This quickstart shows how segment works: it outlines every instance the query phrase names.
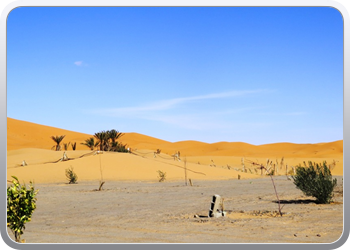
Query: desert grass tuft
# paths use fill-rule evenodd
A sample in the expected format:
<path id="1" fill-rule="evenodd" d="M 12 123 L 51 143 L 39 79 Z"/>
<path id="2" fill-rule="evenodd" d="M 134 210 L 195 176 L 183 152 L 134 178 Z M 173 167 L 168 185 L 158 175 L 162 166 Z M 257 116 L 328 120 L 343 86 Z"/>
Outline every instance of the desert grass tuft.
<path id="1" fill-rule="evenodd" d="M 77 183 L 78 176 L 77 175 L 74 171 L 72 165 L 71 167 L 65 170 L 66 177 L 69 181 L 69 184 L 73 184 Z"/>
<path id="2" fill-rule="evenodd" d="M 161 170 L 156 171 L 158 172 L 158 181 L 160 182 L 164 182 L 166 179 L 166 172 L 162 172 Z"/>

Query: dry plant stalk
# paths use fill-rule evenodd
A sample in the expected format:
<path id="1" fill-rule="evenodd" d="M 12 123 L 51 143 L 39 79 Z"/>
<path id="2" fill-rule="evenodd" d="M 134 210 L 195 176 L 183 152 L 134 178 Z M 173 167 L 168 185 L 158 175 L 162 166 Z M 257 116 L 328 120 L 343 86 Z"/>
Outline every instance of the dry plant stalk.
<path id="1" fill-rule="evenodd" d="M 329 168 L 331 171 L 335 168 L 336 164 L 337 160 L 336 162 L 333 158 L 333 162 L 329 165 Z"/>
<path id="2" fill-rule="evenodd" d="M 103 181 L 103 172 L 101 162 L 101 155 L 99 155 L 100 168 L 100 172 L 101 178 L 99 187 L 98 191 L 101 191 L 102 189 L 102 187 L 105 183 L 105 181 Z"/>
<path id="3" fill-rule="evenodd" d="M 268 158 L 266 162 L 265 174 L 267 174 L 268 173 L 269 165 L 270 160 Z"/>
<path id="4" fill-rule="evenodd" d="M 278 165 L 274 164 L 275 171 L 275 175 L 278 175 Z"/>
<path id="5" fill-rule="evenodd" d="M 241 163 L 243 171 L 244 173 L 245 171 L 245 169 L 244 158 L 241 158 Z"/>
<path id="6" fill-rule="evenodd" d="M 224 198 L 221 199 L 221 204 L 222 212 L 224 212 Z"/>
<path id="7" fill-rule="evenodd" d="M 100 185 L 98 191 L 101 191 L 102 189 L 102 187 L 105 182 L 103 181 L 102 183 L 100 180 Z"/>
<path id="8" fill-rule="evenodd" d="M 282 217 L 283 213 L 282 215 L 282 209 L 284 206 L 284 205 L 281 207 L 280 201 L 277 191 L 274 181 L 274 179 L 273 179 L 271 174 L 268 171 L 268 175 L 270 176 L 275 192 L 276 197 L 278 201 L 278 207 L 280 216 Z M 249 161 L 254 165 L 258 165 L 262 172 L 263 169 L 267 171 L 267 168 L 262 164 L 260 164 L 255 162 Z"/>
<path id="9" fill-rule="evenodd" d="M 184 160 L 184 164 L 185 178 L 185 184 L 187 187 L 187 166 L 186 165 L 187 161 L 186 156 Z"/>
<path id="10" fill-rule="evenodd" d="M 282 157 L 281 162 L 281 170 L 283 168 L 284 162 L 284 157 Z"/>

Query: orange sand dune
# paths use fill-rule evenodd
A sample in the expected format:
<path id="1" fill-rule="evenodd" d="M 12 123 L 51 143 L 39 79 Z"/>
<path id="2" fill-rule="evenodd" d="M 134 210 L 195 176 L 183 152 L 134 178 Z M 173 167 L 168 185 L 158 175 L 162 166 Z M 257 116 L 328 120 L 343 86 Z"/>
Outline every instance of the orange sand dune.
<path id="1" fill-rule="evenodd" d="M 7 150 L 19 149 L 24 148 L 34 148 L 51 149 L 55 144 L 51 137 L 51 136 L 55 136 L 66 135 L 63 142 L 67 143 L 70 142 L 72 143 L 77 142 L 77 148 L 82 149 L 83 145 L 79 145 L 91 136 L 91 135 L 75 132 L 57 128 L 36 124 L 34 123 L 17 120 L 11 118 L 7 118 Z"/>
<path id="2" fill-rule="evenodd" d="M 220 142 L 211 144 L 195 141 L 182 141 L 173 143 L 137 133 L 126 133 L 120 139 L 121 143 L 125 143 L 133 149 L 148 149 L 152 150 L 161 149 L 163 153 L 173 154 L 177 151 L 181 152 L 182 156 L 194 156 L 203 155 L 226 156 L 255 157 L 311 157 L 315 158 L 330 157 L 338 157 L 343 154 L 343 140 L 328 143 L 308 144 L 278 143 L 261 145 L 257 146 L 241 142 Z M 92 136 L 92 135 L 41 125 L 23 121 L 7 118 L 7 146 L 8 150 L 24 148 L 34 148 L 51 149 L 55 144 L 50 137 L 53 135 L 67 135 L 62 142 L 77 142 L 79 150 L 89 149 L 85 146 L 79 144 Z"/>
<path id="3" fill-rule="evenodd" d="M 63 152 L 41 149 L 32 149 L 9 150 L 8 157 L 7 177 L 9 181 L 13 175 L 26 182 L 33 181 L 36 183 L 66 183 L 65 169 L 72 167 L 77 174 L 80 181 L 102 180 L 126 180 L 133 181 L 137 180 L 158 181 L 158 170 L 166 173 L 166 180 L 184 180 L 184 161 L 174 161 L 172 157 L 162 154 L 154 158 L 153 151 L 142 150 L 135 154 L 109 152 L 93 155 L 89 150 L 81 151 L 71 151 L 67 152 L 68 157 L 74 159 L 62 162 L 55 162 L 62 157 Z M 238 175 L 243 179 L 259 178 L 259 176 L 248 173 L 244 173 L 219 167 L 215 168 L 207 165 L 202 165 L 186 162 L 187 176 L 193 180 L 204 180 L 237 179 Z M 20 166 L 23 158 L 27 162 L 27 166 Z M 83 155 L 87 155 L 80 158 L 78 158 Z"/>
<path id="4" fill-rule="evenodd" d="M 195 141 L 184 141 L 172 143 L 152 137 L 136 133 L 127 133 L 119 140 L 132 148 L 133 154 L 105 152 L 100 155 L 85 155 L 91 154 L 91 150 L 80 144 L 92 135 L 41 125 L 23 121 L 7 118 L 7 177 L 14 175 L 26 181 L 33 180 L 37 182 L 65 182 L 64 170 L 71 166 L 77 171 L 80 180 L 99 180 L 101 175 L 100 168 L 100 159 L 104 179 L 123 180 L 144 180 L 157 181 L 157 170 L 167 172 L 167 180 L 180 180 L 184 178 L 184 162 L 186 158 L 188 171 L 188 178 L 197 179 L 237 179 L 239 174 L 242 178 L 256 178 L 260 177 L 248 160 L 265 164 L 267 159 L 279 162 L 284 156 L 284 164 L 289 166 L 288 170 L 304 161 L 329 162 L 334 160 L 338 163 L 332 173 L 336 175 L 343 175 L 343 140 L 328 143 L 308 144 L 278 143 L 262 145 L 257 146 L 241 142 L 220 142 L 211 144 Z M 55 143 L 51 140 L 51 135 L 67 135 L 62 142 L 77 142 L 77 150 L 73 151 L 70 147 L 67 153 L 68 157 L 76 159 L 70 161 L 53 163 L 62 157 L 63 152 L 51 150 Z M 181 161 L 175 161 L 171 155 L 179 150 L 181 154 Z M 242 157 L 245 161 L 245 166 L 249 171 L 242 173 Z M 29 165 L 22 168 L 20 165 L 24 159 Z M 153 155 L 157 148 L 162 150 L 160 155 Z M 279 174 L 285 174 L 286 169 L 279 169 Z"/>

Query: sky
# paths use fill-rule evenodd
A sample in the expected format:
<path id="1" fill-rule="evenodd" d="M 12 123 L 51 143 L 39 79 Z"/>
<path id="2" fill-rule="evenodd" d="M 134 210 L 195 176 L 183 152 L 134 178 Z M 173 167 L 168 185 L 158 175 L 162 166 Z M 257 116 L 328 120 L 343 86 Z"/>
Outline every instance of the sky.
<path id="1" fill-rule="evenodd" d="M 135 132 L 173 142 L 187 140 L 194 140 L 211 143 L 223 141 L 248 143 L 256 145 L 280 142 L 305 143 L 329 142 L 343 139 L 343 20 L 340 12 L 330 7 L 23 7 L 12 10 L 7 19 L 7 117 L 79 132 L 91 134 L 104 130 L 116 129 L 121 132 Z"/>

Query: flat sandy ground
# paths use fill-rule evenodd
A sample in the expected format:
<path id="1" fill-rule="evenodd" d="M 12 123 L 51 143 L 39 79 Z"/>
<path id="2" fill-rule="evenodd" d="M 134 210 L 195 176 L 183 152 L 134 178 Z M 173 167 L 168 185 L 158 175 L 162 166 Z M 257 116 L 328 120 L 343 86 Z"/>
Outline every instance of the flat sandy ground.
<path id="1" fill-rule="evenodd" d="M 119 141 L 131 148 L 131 153 L 105 152 L 98 154 L 80 143 L 93 136 L 8 118 L 7 123 L 7 180 L 11 181 L 14 175 L 22 182 L 34 181 L 35 188 L 39 189 L 37 206 L 31 222 L 27 223 L 23 238 L 29 243 L 89 243 L 207 243 L 266 243 L 270 242 L 293 243 L 305 242 L 320 243 L 332 243 L 341 236 L 343 227 L 343 208 L 342 185 L 339 186 L 334 198 L 335 203 L 326 205 L 318 205 L 309 197 L 304 197 L 301 191 L 297 189 L 291 180 L 287 180 L 286 172 L 293 175 L 293 168 L 306 161 L 335 163 L 332 168 L 332 174 L 338 178 L 338 183 L 342 183 L 343 167 L 343 140 L 311 144 L 295 144 L 286 142 L 262 145 L 253 145 L 242 142 L 228 142 L 208 143 L 193 141 L 170 142 L 137 133 L 126 133 Z M 284 214 L 281 218 L 273 212 L 279 209 L 271 180 L 254 165 L 250 161 L 266 165 L 268 160 L 273 163 L 269 167 L 275 169 L 277 190 L 281 200 Z M 211 200 L 216 193 L 224 198 L 224 206 L 227 216 L 219 218 L 207 218 Z M 67 150 L 55 151 L 51 149 L 55 144 L 51 136 L 66 135 L 62 143 L 77 143 L 76 151 L 69 146 Z M 72 167 L 78 176 L 78 184 L 67 184 L 65 170 Z M 158 182 L 158 171 L 166 172 L 166 182 Z M 101 178 L 106 181 L 103 191 L 94 191 L 98 186 Z M 193 181 L 193 186 L 185 186 L 185 174 Z M 181 152 L 180 160 L 172 157 L 177 150 Z M 59 161 L 65 152 L 69 160 Z M 161 154 L 155 154 L 157 149 L 161 150 Z M 27 165 L 21 167 L 24 160 Z"/>
<path id="2" fill-rule="evenodd" d="M 32 221 L 28 223 L 23 237 L 27 243 L 262 243 L 330 243 L 335 241 L 341 236 L 343 228 L 343 215 L 342 178 L 338 177 L 339 185 L 335 193 L 334 203 L 326 205 L 315 204 L 312 198 L 303 196 L 302 192 L 296 188 L 291 180 L 287 180 L 285 176 L 278 176 L 275 183 L 283 206 L 283 217 L 277 216 L 272 212 L 278 210 L 278 204 L 270 178 L 247 180 L 197 181 L 191 186 L 185 186 L 184 181 L 176 182 L 144 182 L 106 181 L 103 191 L 94 191 L 98 186 L 99 182 L 80 182 L 76 184 L 59 183 L 55 184 L 37 184 L 36 188 L 40 189 L 37 202 L 37 208 L 33 214 Z M 207 218 L 211 201 L 213 194 L 219 194 L 224 200 L 224 208 L 227 213 L 227 217 L 213 218 Z"/>

